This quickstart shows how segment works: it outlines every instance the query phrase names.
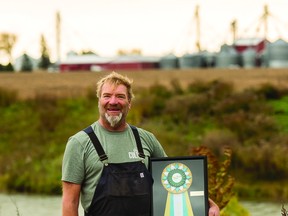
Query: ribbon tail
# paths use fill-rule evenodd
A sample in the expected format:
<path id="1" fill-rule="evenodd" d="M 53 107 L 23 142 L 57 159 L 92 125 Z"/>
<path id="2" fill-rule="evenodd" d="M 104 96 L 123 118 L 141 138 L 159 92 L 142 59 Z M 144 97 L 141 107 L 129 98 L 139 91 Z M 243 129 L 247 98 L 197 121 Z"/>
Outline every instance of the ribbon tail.
<path id="1" fill-rule="evenodd" d="M 165 210 L 164 215 L 165 216 L 194 216 L 192 208 L 189 197 L 187 192 L 180 194 L 176 194 L 168 193 L 167 197 Z"/>
<path id="2" fill-rule="evenodd" d="M 173 205 L 171 205 L 171 198 L 172 200 L 172 204 L 173 202 L 173 196 L 170 195 L 172 194 L 168 192 L 166 203 L 165 211 L 164 216 L 171 216 L 175 215 L 170 213 L 174 213 Z"/>
<path id="3" fill-rule="evenodd" d="M 187 192 L 185 192 L 185 205 L 184 210 L 185 208 L 185 214 L 183 215 L 187 216 L 185 215 L 190 216 L 194 216 L 191 203 L 190 202 L 189 196 Z"/>

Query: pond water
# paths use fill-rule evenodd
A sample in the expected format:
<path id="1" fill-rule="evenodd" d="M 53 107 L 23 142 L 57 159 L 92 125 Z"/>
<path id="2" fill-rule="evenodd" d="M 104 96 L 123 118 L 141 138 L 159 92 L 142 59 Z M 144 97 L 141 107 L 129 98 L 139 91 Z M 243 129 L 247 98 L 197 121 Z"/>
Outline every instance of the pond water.
<path id="1" fill-rule="evenodd" d="M 61 216 L 61 196 L 39 196 L 18 194 L 14 195 L 0 194 L 0 216 Z M 79 216 L 84 216 L 83 212 L 79 208 Z"/>
<path id="2" fill-rule="evenodd" d="M 61 216 L 61 196 L 39 196 L 18 194 L 14 195 L 0 194 L 0 216 L 57 216 Z M 251 216 L 281 216 L 281 209 L 282 205 L 274 203 L 261 203 L 246 201 L 241 201 L 241 203 L 251 214 Z M 79 211 L 79 216 L 84 216 L 83 212 L 80 206 Z M 287 205 L 285 205 L 285 206 L 287 210 Z"/>
<path id="3" fill-rule="evenodd" d="M 281 213 L 282 204 L 278 203 L 262 202 L 255 202 L 247 201 L 244 201 L 240 202 L 243 206 L 244 207 L 250 212 L 251 216 L 279 216 L 283 215 Z M 288 207 L 288 204 L 284 204 L 284 206 L 286 209 L 287 211 Z"/>

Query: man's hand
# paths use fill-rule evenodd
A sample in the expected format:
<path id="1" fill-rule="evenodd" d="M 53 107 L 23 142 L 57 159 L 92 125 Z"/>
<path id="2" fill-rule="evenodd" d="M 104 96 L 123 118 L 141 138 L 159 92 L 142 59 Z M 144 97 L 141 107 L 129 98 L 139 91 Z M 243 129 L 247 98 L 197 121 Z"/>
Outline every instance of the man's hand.
<path id="1" fill-rule="evenodd" d="M 209 216 L 220 216 L 220 210 L 218 206 L 214 201 L 209 198 Z"/>

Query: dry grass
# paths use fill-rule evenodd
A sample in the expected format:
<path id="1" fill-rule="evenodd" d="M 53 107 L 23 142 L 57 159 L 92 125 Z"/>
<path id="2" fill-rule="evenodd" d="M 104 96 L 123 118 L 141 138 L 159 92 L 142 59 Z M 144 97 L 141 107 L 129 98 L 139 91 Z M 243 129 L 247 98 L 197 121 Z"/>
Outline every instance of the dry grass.
<path id="1" fill-rule="evenodd" d="M 237 90 L 241 90 L 250 87 L 256 86 L 263 83 L 271 83 L 280 86 L 288 87 L 288 69 L 266 69 L 262 68 L 252 69 L 217 69 L 214 68 L 210 69 L 168 70 L 167 71 L 161 70 L 124 71 L 118 71 L 118 72 L 126 75 L 133 79 L 135 87 L 148 87 L 156 82 L 169 86 L 172 79 L 177 79 L 183 87 L 196 80 L 209 81 L 218 79 L 220 80 L 232 82 Z M 108 72 L 75 72 L 57 73 L 36 72 L 32 73 L 0 73 L 0 87 L 17 90 L 21 98 L 32 98 L 39 94 L 46 94 L 58 96 L 74 96 L 83 95 L 89 87 L 94 87 L 98 79 L 106 74 Z"/>

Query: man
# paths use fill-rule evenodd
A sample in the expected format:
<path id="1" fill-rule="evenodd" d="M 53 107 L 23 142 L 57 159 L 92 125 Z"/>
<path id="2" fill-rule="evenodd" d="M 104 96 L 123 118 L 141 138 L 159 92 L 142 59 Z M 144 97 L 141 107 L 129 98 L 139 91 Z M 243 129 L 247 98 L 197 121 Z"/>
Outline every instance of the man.
<path id="1" fill-rule="evenodd" d="M 150 216 L 150 205 L 151 189 L 153 180 L 147 169 L 149 157 L 163 157 L 167 156 L 161 145 L 152 133 L 142 129 L 131 126 L 126 122 L 126 118 L 131 106 L 133 94 L 131 85 L 132 81 L 117 73 L 113 72 L 97 82 L 97 92 L 99 113 L 100 115 L 99 119 L 83 131 L 78 132 L 68 140 L 64 155 L 62 169 L 63 194 L 62 205 L 62 216 L 78 216 L 78 210 L 80 195 L 81 193 L 81 203 L 85 212 L 85 216 Z M 210 199 L 209 216 L 218 216 L 220 215 L 218 206 Z"/>

